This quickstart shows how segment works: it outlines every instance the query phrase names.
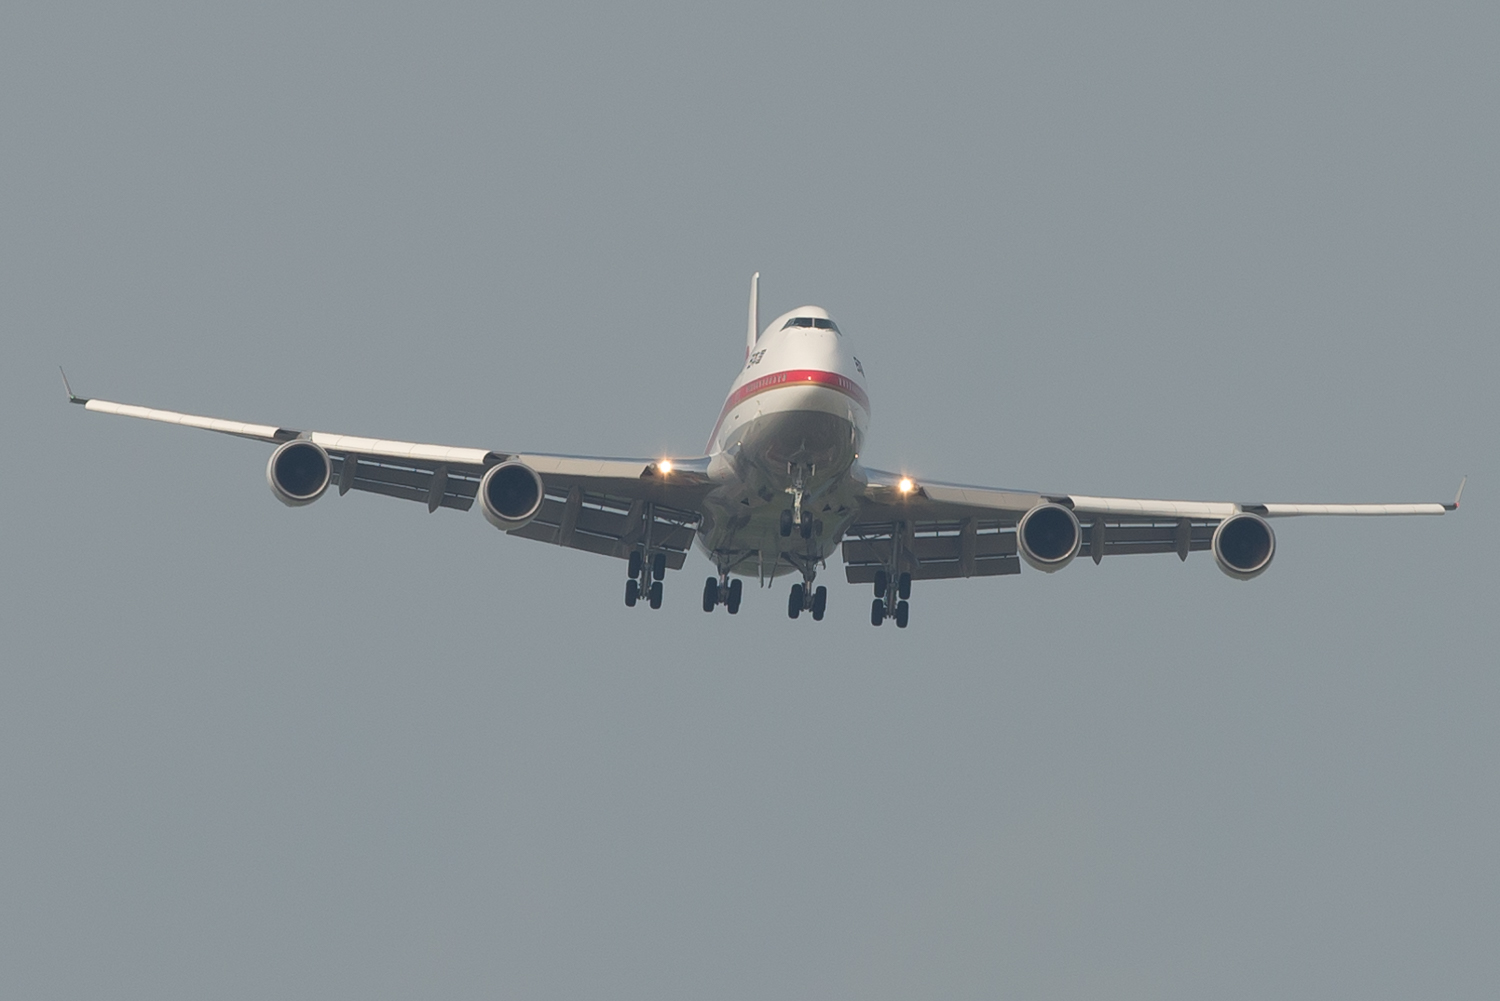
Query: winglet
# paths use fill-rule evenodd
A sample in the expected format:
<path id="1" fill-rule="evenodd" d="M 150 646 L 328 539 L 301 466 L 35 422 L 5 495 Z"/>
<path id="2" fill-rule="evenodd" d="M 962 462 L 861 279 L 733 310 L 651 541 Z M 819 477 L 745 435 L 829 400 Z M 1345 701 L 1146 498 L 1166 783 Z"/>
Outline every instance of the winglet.
<path id="1" fill-rule="evenodd" d="M 61 374 L 67 396 L 70 403 L 85 405 L 90 401 L 86 398 L 78 397 L 73 393 L 66 377 L 65 371 L 59 365 L 59 370 Z"/>
<path id="2" fill-rule="evenodd" d="M 1466 474 L 1462 479 L 1454 500 L 1451 504 L 1447 504 L 1443 505 L 1446 511 L 1456 511 L 1459 507 L 1461 496 L 1467 481 Z"/>

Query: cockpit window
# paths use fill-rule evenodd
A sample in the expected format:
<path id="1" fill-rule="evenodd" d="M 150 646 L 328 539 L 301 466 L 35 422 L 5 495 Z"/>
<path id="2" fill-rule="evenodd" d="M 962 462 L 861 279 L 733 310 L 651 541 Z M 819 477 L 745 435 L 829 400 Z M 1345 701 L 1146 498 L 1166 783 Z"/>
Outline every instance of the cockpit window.
<path id="1" fill-rule="evenodd" d="M 810 317 L 793 317 L 784 324 L 782 329 L 793 327 L 807 327 L 821 329 L 830 329 L 841 336 L 841 332 L 835 323 L 831 319 Z"/>

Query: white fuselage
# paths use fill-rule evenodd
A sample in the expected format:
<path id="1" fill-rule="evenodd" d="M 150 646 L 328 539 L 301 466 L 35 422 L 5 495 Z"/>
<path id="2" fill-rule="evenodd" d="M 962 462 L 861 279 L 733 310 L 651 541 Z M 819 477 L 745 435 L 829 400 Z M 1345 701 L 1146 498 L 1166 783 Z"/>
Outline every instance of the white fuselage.
<path id="1" fill-rule="evenodd" d="M 870 419 L 870 406 L 863 369 L 846 340 L 822 308 L 804 307 L 780 316 L 761 332 L 730 392 L 707 447 L 711 476 L 719 485 L 708 499 L 697 543 L 721 570 L 766 579 L 794 571 L 806 572 L 830 555 L 858 513 L 858 498 L 863 479 L 857 463 Z M 799 528 L 783 536 L 783 512 L 791 510 Z M 810 538 L 799 530 L 804 517 L 812 523 Z"/>

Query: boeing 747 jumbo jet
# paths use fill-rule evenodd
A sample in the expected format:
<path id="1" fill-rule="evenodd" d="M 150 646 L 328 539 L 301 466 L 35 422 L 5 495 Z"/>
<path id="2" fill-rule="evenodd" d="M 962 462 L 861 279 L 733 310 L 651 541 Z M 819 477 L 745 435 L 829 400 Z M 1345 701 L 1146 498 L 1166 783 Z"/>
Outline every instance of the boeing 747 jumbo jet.
<path id="1" fill-rule="evenodd" d="M 744 367 L 734 382 L 701 457 L 596 458 L 422 444 L 251 424 L 76 397 L 63 379 L 70 401 L 94 411 L 210 430 L 273 444 L 266 475 L 274 497 L 292 507 L 313 503 L 327 492 L 367 491 L 464 512 L 477 502 L 487 522 L 510 535 L 627 560 L 626 605 L 662 606 L 665 571 L 680 569 L 694 540 L 717 571 L 703 584 L 702 607 L 739 612 L 744 576 L 765 584 L 783 575 L 797 575 L 789 594 L 788 615 L 824 618 L 828 589 L 814 585 L 817 572 L 840 546 L 847 582 L 874 586 L 869 621 L 907 627 L 913 581 L 1018 574 L 1022 564 L 1052 574 L 1082 555 L 1096 562 L 1120 554 L 1209 552 L 1227 576 L 1246 581 L 1266 571 L 1276 551 L 1270 519 L 1298 515 L 1440 515 L 1458 508 L 1463 486 L 1451 504 L 1293 504 L 1145 500 L 963 486 L 867 468 L 860 461 L 872 410 L 864 369 L 847 337 L 824 309 L 809 305 L 784 314 L 760 329 L 757 273 L 752 282 Z"/>

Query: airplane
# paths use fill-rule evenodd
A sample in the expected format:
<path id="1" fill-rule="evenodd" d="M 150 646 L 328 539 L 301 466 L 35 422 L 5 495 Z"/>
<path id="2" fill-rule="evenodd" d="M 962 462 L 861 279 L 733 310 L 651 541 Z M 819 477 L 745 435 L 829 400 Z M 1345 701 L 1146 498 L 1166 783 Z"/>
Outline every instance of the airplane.
<path id="1" fill-rule="evenodd" d="M 486 521 L 508 534 L 626 560 L 625 604 L 661 608 L 666 570 L 680 570 L 694 541 L 717 571 L 704 582 L 702 608 L 738 614 L 745 577 L 765 586 L 780 576 L 797 575 L 788 595 L 788 616 L 824 619 L 828 589 L 814 580 L 839 549 L 847 582 L 873 586 L 870 624 L 908 627 L 913 581 L 1019 574 L 1023 564 L 1044 573 L 1058 572 L 1082 555 L 1097 564 L 1107 555 L 1211 552 L 1219 569 L 1232 578 L 1249 581 L 1269 568 L 1277 546 L 1269 518 L 1309 515 L 1440 515 L 1458 509 L 1466 477 L 1452 503 L 1378 504 L 1239 503 L 1134 499 L 968 486 L 869 468 L 860 462 L 872 412 L 865 370 L 849 339 L 824 308 L 805 305 L 759 327 L 759 273 L 751 281 L 745 356 L 701 457 L 605 458 L 444 446 L 251 424 L 79 397 L 62 377 L 69 401 L 92 411 L 198 428 L 273 444 L 265 475 L 274 496 L 289 507 L 311 504 L 332 488 L 370 492 L 425 503 L 430 513 L 442 508 L 468 511 L 477 502 Z"/>

